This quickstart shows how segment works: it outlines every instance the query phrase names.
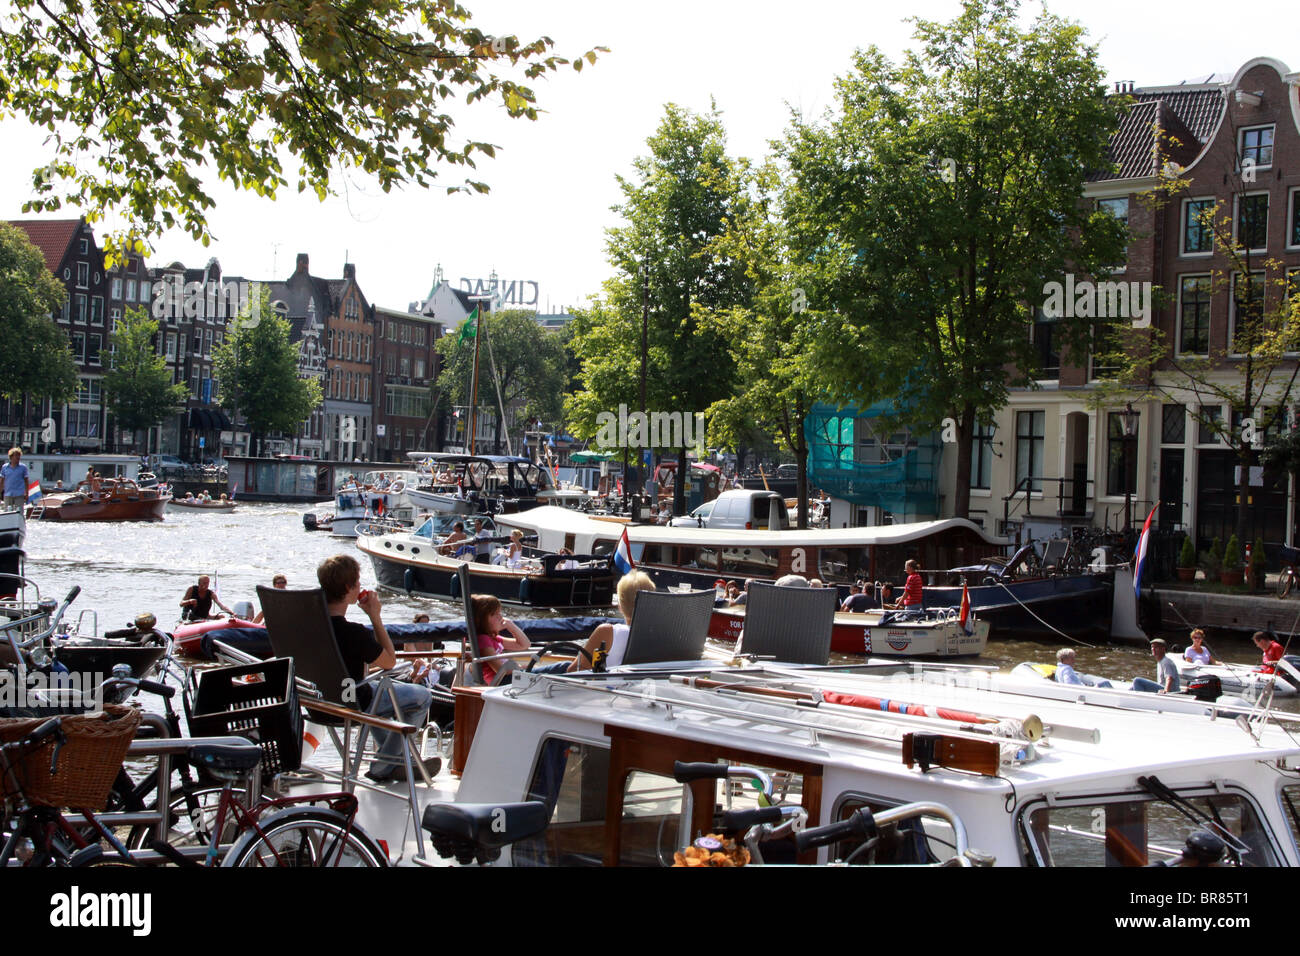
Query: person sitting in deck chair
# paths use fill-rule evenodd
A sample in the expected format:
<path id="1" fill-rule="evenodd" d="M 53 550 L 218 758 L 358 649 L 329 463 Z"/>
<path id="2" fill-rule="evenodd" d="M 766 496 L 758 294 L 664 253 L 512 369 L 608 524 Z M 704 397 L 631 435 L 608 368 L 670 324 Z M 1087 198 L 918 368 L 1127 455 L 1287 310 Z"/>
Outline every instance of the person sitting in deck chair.
<path id="1" fill-rule="evenodd" d="M 373 696 L 373 689 L 362 682 L 369 667 L 389 669 L 397 663 L 394 647 L 381 619 L 381 602 L 376 591 L 362 591 L 360 584 L 360 565 L 351 555 L 335 555 L 322 562 L 317 571 L 318 580 L 324 593 L 338 649 L 350 676 L 356 682 L 357 704 L 362 710 L 369 709 Z M 401 734 L 381 731 L 376 733 L 378 752 L 365 776 L 377 782 L 405 780 L 406 775 L 402 757 L 403 738 Z M 426 723 L 433 695 L 426 686 L 393 681 L 392 686 L 400 712 L 395 719 L 418 726 Z M 356 603 L 370 618 L 373 633 L 362 626 L 346 619 L 347 608 Z M 385 693 L 380 695 L 373 712 L 374 716 L 394 718 L 392 697 Z M 425 759 L 425 765 L 431 777 L 436 775 L 441 766 L 440 758 Z"/>
<path id="2" fill-rule="evenodd" d="M 585 645 L 587 656 L 579 655 L 567 669 L 571 671 L 590 669 L 593 665 L 598 648 L 603 644 L 606 652 L 605 663 L 607 667 L 615 667 L 621 664 L 626 651 L 637 591 L 657 589 L 647 574 L 640 571 L 633 571 L 620 578 L 617 587 L 617 600 L 619 609 L 624 619 L 624 624 L 602 624 L 593 630 Z"/>

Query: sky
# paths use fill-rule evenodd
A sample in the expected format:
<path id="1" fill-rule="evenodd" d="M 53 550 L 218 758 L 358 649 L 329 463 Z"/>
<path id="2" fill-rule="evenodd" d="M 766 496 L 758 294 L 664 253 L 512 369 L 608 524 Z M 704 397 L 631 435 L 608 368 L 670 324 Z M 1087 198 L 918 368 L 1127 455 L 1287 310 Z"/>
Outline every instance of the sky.
<path id="1" fill-rule="evenodd" d="M 455 284 L 462 278 L 536 281 L 543 313 L 584 304 L 612 273 L 605 256 L 605 230 L 620 223 L 610 207 L 621 201 L 616 176 L 628 176 L 669 101 L 701 113 L 717 103 L 733 155 L 761 159 L 787 126 L 791 109 L 811 120 L 833 106 L 833 79 L 849 70 L 854 50 L 875 44 L 894 60 L 912 45 L 910 17 L 946 21 L 958 15 L 958 0 L 895 3 L 807 0 L 796 4 L 754 0 L 662 0 L 647 5 L 592 0 L 462 0 L 479 28 L 492 35 L 550 36 L 557 54 L 572 58 L 597 45 L 610 48 L 580 74 L 567 67 L 531 83 L 543 112 L 536 122 L 509 119 L 493 103 L 455 109 L 459 134 L 497 145 L 497 157 L 480 160 L 474 175 L 491 186 L 489 195 L 446 194 L 445 186 L 463 181 L 461 169 L 446 169 L 430 189 L 409 188 L 385 194 L 362 174 L 335 177 L 336 195 L 322 202 L 289 186 L 275 202 L 211 182 L 217 206 L 208 219 L 214 242 L 205 248 L 178 229 L 155 240 L 149 263 L 201 266 L 215 255 L 226 273 L 254 279 L 282 279 L 291 274 L 297 253 L 308 253 L 313 275 L 339 279 L 345 262 L 355 263 L 359 285 L 370 302 L 398 310 L 428 295 L 436 266 Z M 1293 0 L 1248 0 L 1249 15 L 1234 20 L 1223 3 L 1191 0 L 1173 6 L 1104 0 L 1055 0 L 1047 8 L 1084 26 L 1110 82 L 1132 80 L 1139 86 L 1169 85 L 1215 73 L 1233 74 L 1250 59 L 1268 55 L 1300 71 L 1300 5 Z M 47 164 L 41 133 L 19 119 L 0 120 L 0 219 L 21 218 L 33 168 Z M 1032 19 L 1040 5 L 1026 2 L 1021 11 Z"/>

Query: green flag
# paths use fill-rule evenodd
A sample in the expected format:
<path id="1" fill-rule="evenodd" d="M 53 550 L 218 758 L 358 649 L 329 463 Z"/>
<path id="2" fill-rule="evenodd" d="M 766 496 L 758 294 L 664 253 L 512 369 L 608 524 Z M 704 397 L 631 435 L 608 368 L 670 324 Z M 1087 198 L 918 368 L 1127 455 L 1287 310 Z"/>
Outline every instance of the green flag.
<path id="1" fill-rule="evenodd" d="M 466 318 L 460 329 L 458 340 L 458 345 L 463 343 L 469 339 L 473 339 L 476 335 L 476 328 L 478 316 L 478 308 L 476 307 Z"/>

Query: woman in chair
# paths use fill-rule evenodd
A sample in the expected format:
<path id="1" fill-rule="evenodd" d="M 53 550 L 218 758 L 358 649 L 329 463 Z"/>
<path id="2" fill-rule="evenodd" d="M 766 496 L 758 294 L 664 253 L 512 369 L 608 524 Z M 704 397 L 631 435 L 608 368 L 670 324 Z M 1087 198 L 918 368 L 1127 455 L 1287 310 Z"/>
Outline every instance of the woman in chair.
<path id="1" fill-rule="evenodd" d="M 623 576 L 617 586 L 618 607 L 624 619 L 624 624 L 604 624 L 597 627 L 588 638 L 585 647 L 587 656 L 580 656 L 568 667 L 570 671 L 587 669 L 593 665 L 597 648 L 603 644 L 606 650 L 605 662 L 607 667 L 620 666 L 626 650 L 637 592 L 644 590 L 656 590 L 654 583 L 644 572 L 634 571 Z"/>

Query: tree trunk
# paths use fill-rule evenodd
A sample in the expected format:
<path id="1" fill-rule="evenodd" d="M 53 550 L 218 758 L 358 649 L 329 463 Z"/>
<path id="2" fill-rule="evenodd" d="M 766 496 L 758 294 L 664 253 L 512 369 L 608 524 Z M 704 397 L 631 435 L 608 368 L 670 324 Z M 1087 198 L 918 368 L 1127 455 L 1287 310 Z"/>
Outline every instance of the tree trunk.
<path id="1" fill-rule="evenodd" d="M 797 457 L 797 526 L 801 531 L 808 528 L 808 489 L 806 465 L 807 459 L 807 449 L 802 425 L 805 416 L 803 397 L 801 393 L 796 399 L 796 418 L 794 432 L 794 447 Z"/>
<path id="2" fill-rule="evenodd" d="M 680 516 L 686 513 L 685 485 L 690 466 L 686 457 L 687 448 L 683 445 L 678 451 L 678 465 L 676 477 L 674 481 L 673 512 L 674 516 Z"/>
<path id="3" fill-rule="evenodd" d="M 1255 450 L 1244 442 L 1239 450 L 1238 456 L 1240 471 L 1240 476 L 1237 486 L 1237 492 L 1238 500 L 1236 510 L 1235 532 L 1241 545 L 1243 557 L 1246 545 L 1253 541 L 1254 535 L 1248 536 L 1247 526 L 1250 492 L 1250 469 L 1256 457 Z"/>
<path id="4" fill-rule="evenodd" d="M 974 405 L 968 404 L 962 408 L 960 421 L 958 425 L 956 449 L 957 453 L 957 466 L 953 499 L 953 517 L 969 518 L 973 436 L 976 414 Z"/>

